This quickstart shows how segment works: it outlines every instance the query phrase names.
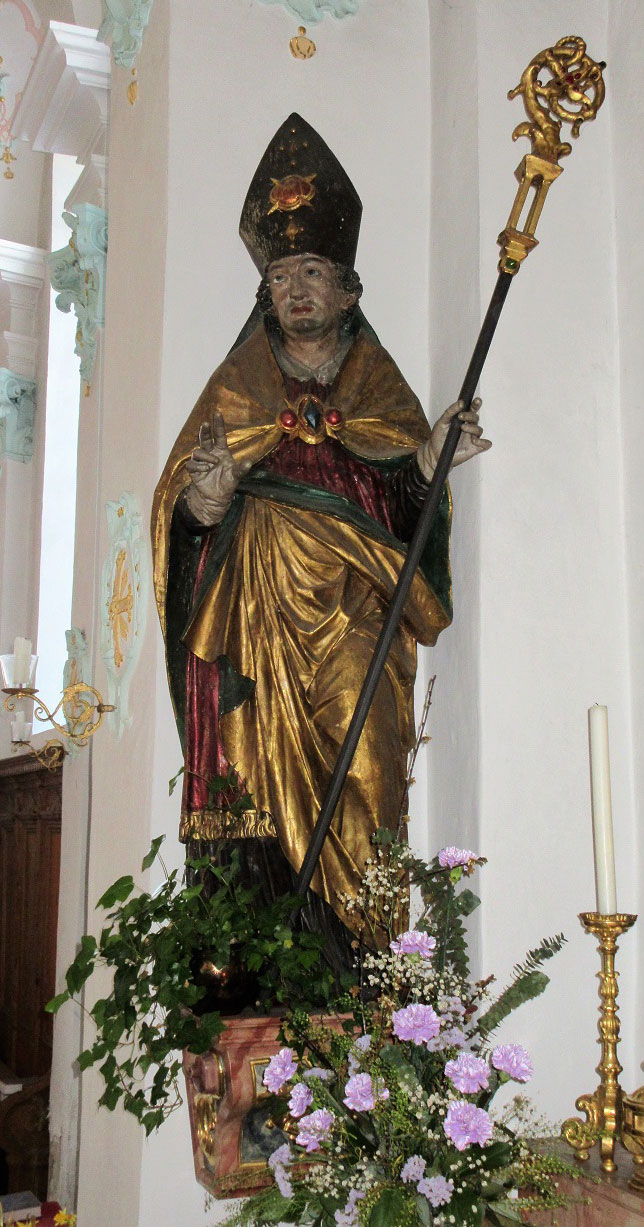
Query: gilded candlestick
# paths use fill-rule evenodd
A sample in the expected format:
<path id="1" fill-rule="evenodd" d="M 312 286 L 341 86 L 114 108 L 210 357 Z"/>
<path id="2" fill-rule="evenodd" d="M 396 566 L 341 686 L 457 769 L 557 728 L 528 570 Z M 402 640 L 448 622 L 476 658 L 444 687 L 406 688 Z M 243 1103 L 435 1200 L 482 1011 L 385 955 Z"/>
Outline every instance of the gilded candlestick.
<path id="1" fill-rule="evenodd" d="M 620 1028 L 617 1007 L 618 975 L 615 969 L 615 957 L 618 938 L 633 925 L 637 917 L 631 914 L 602 915 L 596 912 L 581 913 L 579 918 L 585 930 L 597 936 L 602 968 L 598 974 L 600 1003 L 598 1024 L 601 1059 L 597 1069 L 601 1082 L 594 1093 L 583 1095 L 576 1100 L 576 1108 L 587 1116 L 585 1121 L 573 1116 L 562 1125 L 562 1135 L 575 1152 L 575 1158 L 587 1160 L 592 1146 L 599 1141 L 602 1168 L 609 1173 L 615 1169 L 614 1157 L 615 1143 L 621 1137 L 623 1112 L 623 1095 L 618 1076 L 623 1071 L 617 1055 Z"/>

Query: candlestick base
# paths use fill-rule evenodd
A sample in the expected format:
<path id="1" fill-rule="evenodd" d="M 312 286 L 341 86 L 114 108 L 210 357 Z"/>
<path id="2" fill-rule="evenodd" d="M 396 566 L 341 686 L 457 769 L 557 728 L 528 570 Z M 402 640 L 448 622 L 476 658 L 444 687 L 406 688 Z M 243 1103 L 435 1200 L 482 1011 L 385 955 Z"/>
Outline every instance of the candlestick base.
<path id="1" fill-rule="evenodd" d="M 598 974 L 600 1003 L 598 1029 L 602 1055 L 596 1072 L 600 1075 L 600 1084 L 595 1092 L 580 1096 L 576 1101 L 576 1109 L 585 1114 L 586 1120 L 575 1117 L 567 1119 L 562 1126 L 562 1136 L 575 1152 L 575 1159 L 586 1161 L 594 1144 L 599 1143 L 602 1169 L 607 1173 L 615 1170 L 614 1154 L 616 1141 L 621 1137 L 623 1113 L 623 1093 L 618 1079 L 622 1069 L 617 1057 L 617 1048 L 620 1027 L 616 1003 L 618 992 L 618 975 L 615 969 L 615 955 L 617 948 L 617 939 L 635 923 L 637 916 L 632 914 L 602 915 L 596 912 L 580 913 L 579 919 L 585 931 L 597 935 L 601 961 L 601 968 Z"/>

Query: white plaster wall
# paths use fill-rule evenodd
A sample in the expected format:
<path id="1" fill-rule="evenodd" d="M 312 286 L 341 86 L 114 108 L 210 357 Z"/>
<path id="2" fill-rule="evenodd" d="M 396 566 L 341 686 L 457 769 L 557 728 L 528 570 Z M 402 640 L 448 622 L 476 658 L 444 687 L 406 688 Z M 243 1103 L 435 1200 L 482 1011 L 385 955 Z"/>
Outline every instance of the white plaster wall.
<path id="1" fill-rule="evenodd" d="M 627 809 L 618 815 L 621 836 L 620 871 L 629 865 L 629 886 L 619 892 L 618 905 L 641 915 L 644 898 L 644 847 L 641 836 L 644 806 L 644 742 L 640 733 L 644 723 L 643 647 L 644 641 L 644 560 L 640 527 L 644 519 L 644 494 L 641 464 L 644 456 L 644 424 L 638 407 L 644 374 L 644 303 L 641 289 L 644 282 L 644 249 L 635 237 L 641 224 L 644 193 L 644 165 L 634 153 L 636 139 L 644 124 L 644 87 L 638 50 L 644 39 L 644 10 L 637 0 L 625 0 L 609 8 L 607 61 L 616 68 L 611 77 L 611 106 L 609 114 L 612 145 L 616 251 L 616 300 L 618 331 L 617 374 L 620 400 L 623 477 L 622 506 L 626 581 L 625 590 L 628 630 L 631 736 L 630 747 L 614 745 L 621 773 L 631 773 L 632 790 Z M 624 1084 L 630 1092 L 643 1083 L 644 1026 L 641 1007 L 644 994 L 644 930 L 641 919 L 629 938 L 624 939 L 624 949 L 630 945 L 630 999 L 633 1007 L 623 1026 L 631 1041 L 630 1061 L 624 1075 Z"/>
<path id="2" fill-rule="evenodd" d="M 49 199 L 47 187 L 49 155 L 33 151 L 25 142 L 17 141 L 15 151 L 16 161 L 13 165 L 14 179 L 7 182 L 2 176 L 0 196 L 0 237 L 31 246 L 42 247 L 46 246 L 50 226 L 48 205 Z"/>
<path id="3" fill-rule="evenodd" d="M 594 907 L 586 710 L 594 701 L 609 704 L 619 906 L 634 911 L 636 884 L 633 856 L 633 780 L 622 495 L 622 462 L 615 284 L 615 236 L 611 111 L 618 98 L 628 99 L 635 81 L 614 60 L 607 73 L 608 100 L 596 123 L 585 128 L 549 198 L 537 233 L 541 243 L 513 285 L 483 379 L 487 421 L 495 441 L 481 480 L 481 627 L 480 648 L 481 794 L 481 852 L 491 859 L 483 875 L 483 968 L 506 978 L 515 959 L 544 935 L 564 930 L 570 943 L 551 966 L 552 984 L 546 995 L 506 1024 L 503 1035 L 525 1043 L 535 1053 L 535 1094 L 552 1119 L 573 1112 L 575 1097 L 596 1086 L 596 953 L 593 940 L 583 934 L 576 913 Z M 519 100 L 509 106 L 504 95 L 536 52 L 570 31 L 584 34 L 591 56 L 608 59 L 607 4 L 556 0 L 520 7 L 508 0 L 478 4 L 479 68 L 479 154 L 481 170 L 481 293 L 484 300 L 495 280 L 495 239 L 505 222 L 514 191 L 512 172 L 523 152 L 508 140 L 512 128 L 523 116 Z M 636 1086 L 635 942 L 624 938 L 620 957 L 625 1086 Z"/>
<path id="4" fill-rule="evenodd" d="M 430 324 L 428 338 L 431 414 L 432 420 L 458 396 L 480 325 L 481 311 L 477 271 L 479 260 L 479 186 L 477 97 L 475 89 L 450 88 L 450 83 L 476 80 L 478 50 L 475 0 L 458 0 L 450 4 L 430 0 L 431 111 L 430 252 Z M 475 850 L 479 844 L 479 623 L 480 617 L 478 583 L 479 561 L 480 480 L 488 458 L 482 458 L 454 471 L 450 483 L 454 501 L 452 554 L 454 622 L 440 637 L 435 649 L 422 656 L 426 674 L 435 676 L 434 705 L 429 724 L 431 740 L 424 756 L 431 786 L 427 847 L 431 856 L 444 846 L 455 843 Z M 473 939 L 480 923 L 480 913 L 472 921 Z M 487 425 L 487 409 L 484 405 L 482 421 Z"/>
<path id="5" fill-rule="evenodd" d="M 105 504 L 127 490 L 136 496 L 146 523 L 158 472 L 159 393 L 164 332 L 164 286 L 167 198 L 167 4 L 158 0 L 139 70 L 147 83 L 135 110 L 128 105 L 124 89 L 112 88 L 110 121 L 109 242 L 101 408 L 93 428 L 88 423 L 80 440 L 80 475 L 88 516 L 84 539 L 77 544 L 76 569 L 88 568 L 95 615 L 92 646 L 96 684 L 104 694 L 108 685 L 98 643 L 104 607 L 100 574 L 107 547 Z M 112 724 L 100 730 L 91 751 L 89 780 L 84 785 L 89 806 L 84 836 L 87 842 L 86 887 L 90 930 L 101 924 L 93 905 L 108 884 L 122 873 L 136 871 L 153 833 L 164 829 L 164 815 L 155 813 L 157 794 L 153 773 L 155 747 L 168 719 L 165 684 L 151 615 L 131 693 L 132 727 L 126 736 L 117 741 Z M 81 1079 L 77 1209 L 80 1221 L 99 1226 L 113 1221 L 116 1211 L 124 1223 L 138 1224 L 143 1138 L 132 1116 L 96 1109 L 101 1090 L 100 1079 L 92 1070 Z M 170 775 L 167 763 L 157 765 L 162 781 Z"/>

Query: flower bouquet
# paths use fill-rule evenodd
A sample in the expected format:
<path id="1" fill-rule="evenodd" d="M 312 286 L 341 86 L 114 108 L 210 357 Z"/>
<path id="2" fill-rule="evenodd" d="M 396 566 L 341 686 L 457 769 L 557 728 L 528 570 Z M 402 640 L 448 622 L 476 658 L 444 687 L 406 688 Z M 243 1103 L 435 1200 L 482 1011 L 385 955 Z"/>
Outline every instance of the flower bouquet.
<path id="1" fill-rule="evenodd" d="M 269 1161 L 275 1183 L 237 1207 L 227 1222 L 243 1227 L 286 1222 L 322 1227 L 415 1227 L 526 1223 L 526 1211 L 563 1204 L 556 1187 L 556 1175 L 575 1171 L 542 1148 L 530 1147 L 505 1118 L 493 1116 L 490 1103 L 503 1082 L 527 1083 L 533 1070 L 530 1055 L 518 1044 L 493 1044 L 492 1033 L 517 1006 L 542 992 L 548 981 L 539 967 L 562 947 L 562 935 L 544 941 L 515 967 L 511 983 L 493 998 L 490 981 L 470 980 L 464 920 L 479 902 L 461 881 L 485 861 L 469 851 L 446 847 L 429 866 L 380 830 L 357 897 L 341 901 L 355 914 L 357 931 L 372 934 L 371 947 L 356 941 L 360 985 L 338 1005 L 341 1022 L 331 1027 L 301 1010 L 293 1011 L 283 1029 L 284 1046 L 265 1068 L 264 1084 L 273 1096 L 273 1120 L 290 1140 L 276 1148 Z M 399 935 L 410 882 L 420 888 L 423 909 L 414 927 Z M 385 948 L 374 949 L 373 934 L 387 933 Z"/>

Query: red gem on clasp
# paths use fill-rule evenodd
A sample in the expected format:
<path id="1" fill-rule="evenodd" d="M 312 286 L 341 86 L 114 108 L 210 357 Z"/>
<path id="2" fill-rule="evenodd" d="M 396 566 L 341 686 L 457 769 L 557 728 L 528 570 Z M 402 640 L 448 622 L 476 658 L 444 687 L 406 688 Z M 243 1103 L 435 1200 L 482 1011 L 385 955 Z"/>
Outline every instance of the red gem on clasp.
<path id="1" fill-rule="evenodd" d="M 326 420 L 329 425 L 333 427 L 340 426 L 343 420 L 341 412 L 336 409 L 330 409 L 326 415 Z"/>
<path id="2" fill-rule="evenodd" d="M 285 409 L 280 415 L 280 423 L 285 430 L 289 431 L 294 429 L 297 424 L 297 417 L 293 411 L 289 409 Z"/>

